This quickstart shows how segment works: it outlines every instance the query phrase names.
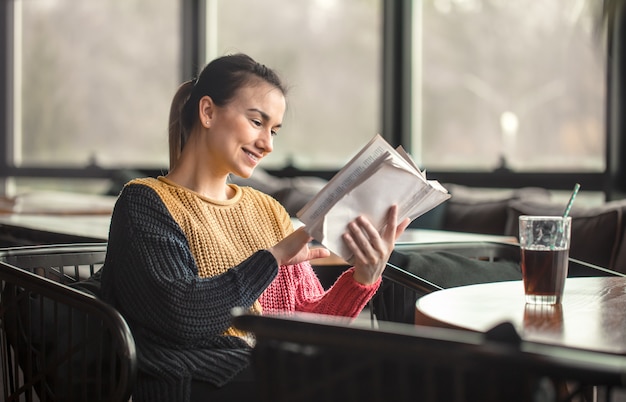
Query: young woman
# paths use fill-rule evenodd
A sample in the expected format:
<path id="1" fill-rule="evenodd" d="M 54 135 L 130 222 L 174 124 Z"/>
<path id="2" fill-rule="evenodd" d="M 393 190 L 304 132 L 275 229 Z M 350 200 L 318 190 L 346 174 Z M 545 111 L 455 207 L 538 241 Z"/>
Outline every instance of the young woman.
<path id="1" fill-rule="evenodd" d="M 323 290 L 308 261 L 330 255 L 328 250 L 307 248 L 311 239 L 303 227 L 294 231 L 288 213 L 273 198 L 253 189 L 228 183 L 229 174 L 248 178 L 262 159 L 271 152 L 286 109 L 285 88 L 274 72 L 244 54 L 220 57 L 206 66 L 197 79 L 182 84 L 173 99 L 170 116 L 170 171 L 165 177 L 134 179 L 121 191 L 112 216 L 106 260 L 102 273 L 102 296 L 122 313 L 132 330 L 138 349 L 139 373 L 132 401 L 184 401 L 203 393 L 207 400 L 217 400 L 218 395 L 225 394 L 224 400 L 235 400 L 235 393 L 254 390 L 239 381 L 248 379 L 246 370 L 252 342 L 248 335 L 231 326 L 231 308 L 242 306 L 258 313 L 287 312 L 307 312 L 356 317 L 379 287 L 382 273 L 396 239 L 408 225 L 408 220 L 398 224 L 396 207 L 390 208 L 386 226 L 380 234 L 365 217 L 359 217 L 347 227 L 344 240 L 354 254 L 353 267 L 346 271 L 328 291 Z"/>

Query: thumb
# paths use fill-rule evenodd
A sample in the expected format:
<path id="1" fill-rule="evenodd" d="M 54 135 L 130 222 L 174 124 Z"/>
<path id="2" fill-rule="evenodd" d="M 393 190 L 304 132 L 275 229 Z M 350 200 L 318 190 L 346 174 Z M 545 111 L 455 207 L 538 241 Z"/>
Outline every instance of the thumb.
<path id="1" fill-rule="evenodd" d="M 309 249 L 309 251 L 307 259 L 309 260 L 321 258 L 325 258 L 330 256 L 330 252 L 328 249 L 321 247 L 317 247 Z"/>

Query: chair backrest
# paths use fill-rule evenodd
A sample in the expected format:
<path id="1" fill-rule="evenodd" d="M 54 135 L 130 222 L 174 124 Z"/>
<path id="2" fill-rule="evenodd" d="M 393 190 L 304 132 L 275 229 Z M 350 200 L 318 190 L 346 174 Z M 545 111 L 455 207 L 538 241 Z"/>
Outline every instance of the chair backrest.
<path id="1" fill-rule="evenodd" d="M 0 249 L 0 261 L 40 275 L 55 281 L 67 284 L 88 278 L 102 267 L 106 253 L 106 243 L 83 243 L 79 244 L 65 244 L 15 247 Z"/>
<path id="2" fill-rule="evenodd" d="M 129 401 L 136 374 L 137 366 L 134 340 L 126 322 L 116 310 L 96 297 L 97 287 L 87 279 L 103 265 L 107 244 L 93 244 L 20 247 L 0 250 L 0 343 L 2 394 L 4 400 L 79 401 Z"/>
<path id="3" fill-rule="evenodd" d="M 383 282 L 375 297 L 371 300 L 370 306 L 377 320 L 405 323 L 413 323 L 414 317 L 415 303 L 418 298 L 424 295 L 447 287 L 445 283 L 435 283 L 419 275 L 412 268 L 403 265 L 408 262 L 401 257 L 401 253 L 419 253 L 432 255 L 443 252 L 456 255 L 465 259 L 479 261 L 482 265 L 487 266 L 493 263 L 493 268 L 497 269 L 498 261 L 509 261 L 518 262 L 520 258 L 519 247 L 515 244 L 479 241 L 481 242 L 474 242 L 426 243 L 397 245 L 383 274 Z M 454 276 L 454 271 L 450 271 L 449 263 L 447 267 L 439 267 Z M 508 275 L 507 280 L 513 279 Z"/>
<path id="4" fill-rule="evenodd" d="M 486 334 L 439 328 L 419 327 L 405 324 L 387 323 L 376 329 L 330 317 L 302 315 L 288 317 L 252 315 L 236 309 L 233 320 L 236 327 L 254 333 L 257 341 L 252 354 L 253 367 L 259 384 L 261 400 L 277 402 L 326 401 L 474 401 L 543 401 L 566 400 L 577 395 L 565 394 L 559 385 L 565 383 L 582 386 L 573 388 L 575 393 L 580 392 L 585 384 L 623 386 L 626 357 L 599 354 L 520 341 L 513 329 L 505 323 Z"/>

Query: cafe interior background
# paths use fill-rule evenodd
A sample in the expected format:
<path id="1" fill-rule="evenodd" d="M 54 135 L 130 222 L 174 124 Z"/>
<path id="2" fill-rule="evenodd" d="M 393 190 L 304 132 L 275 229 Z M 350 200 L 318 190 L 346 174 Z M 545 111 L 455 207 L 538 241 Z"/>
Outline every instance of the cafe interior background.
<path id="1" fill-rule="evenodd" d="M 566 202 L 576 182 L 582 185 L 576 204 L 592 206 L 624 198 L 625 154 L 623 100 L 624 38 L 622 1 L 576 0 L 418 0 L 412 1 L 390 0 L 178 0 L 6 0 L 1 2 L 0 85 L 0 190 L 8 202 L 20 196 L 42 192 L 115 195 L 125 180 L 140 175 L 155 176 L 167 172 L 167 120 L 170 101 L 179 83 L 194 76 L 207 61 L 226 53 L 243 52 L 276 69 L 289 84 L 288 109 L 283 128 L 275 141 L 275 150 L 263 163 L 264 171 L 278 178 L 300 177 L 327 181 L 377 132 L 395 146 L 402 145 L 431 179 L 481 189 L 484 193 L 532 186 L 548 189 L 556 199 Z"/>
<path id="2" fill-rule="evenodd" d="M 112 204 L 125 181 L 138 176 L 156 176 L 168 172 L 167 124 L 170 101 L 180 83 L 191 78 L 212 58 L 241 51 L 278 71 L 289 86 L 287 115 L 272 152 L 250 183 L 283 195 L 293 205 L 314 194 L 377 132 L 395 146 L 401 144 L 428 176 L 454 189 L 450 203 L 471 189 L 472 195 L 489 198 L 524 190 L 533 197 L 548 194 L 560 212 L 579 183 L 575 208 L 592 208 L 620 201 L 619 207 L 603 210 L 596 221 L 573 236 L 572 251 L 601 260 L 583 260 L 625 273 L 626 267 L 626 140 L 624 67 L 626 7 L 623 0 L 129 0 L 0 0 L 0 227 L 25 211 L 38 214 L 37 224 L 45 223 L 43 214 L 72 214 L 72 225 L 53 220 L 56 231 L 72 226 L 83 240 L 105 241 Z M 491 221 L 467 211 L 484 229 Z M 83 214 L 100 214 L 102 219 L 87 219 Z"/>

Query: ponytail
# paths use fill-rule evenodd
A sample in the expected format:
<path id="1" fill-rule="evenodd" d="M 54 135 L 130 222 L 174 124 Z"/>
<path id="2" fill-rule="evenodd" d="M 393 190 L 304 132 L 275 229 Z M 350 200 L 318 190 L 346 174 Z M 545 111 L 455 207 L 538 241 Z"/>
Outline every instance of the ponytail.
<path id="1" fill-rule="evenodd" d="M 194 79 L 183 83 L 178 89 L 173 98 L 170 109 L 169 122 L 169 169 L 171 170 L 179 159 L 182 150 L 189 136 L 191 129 L 191 124 L 187 120 L 184 110 L 191 93 L 194 86 Z"/>

